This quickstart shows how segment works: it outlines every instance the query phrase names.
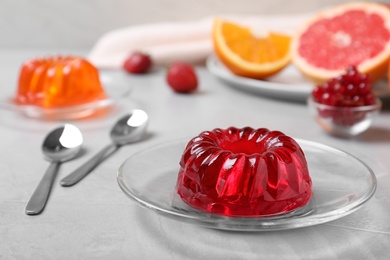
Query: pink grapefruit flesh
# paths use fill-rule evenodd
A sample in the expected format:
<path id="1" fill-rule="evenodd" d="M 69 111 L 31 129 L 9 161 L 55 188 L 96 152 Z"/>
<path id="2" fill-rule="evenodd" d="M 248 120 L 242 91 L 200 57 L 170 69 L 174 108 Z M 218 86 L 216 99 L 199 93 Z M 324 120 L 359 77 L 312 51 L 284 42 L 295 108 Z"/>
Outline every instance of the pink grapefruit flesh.
<path id="1" fill-rule="evenodd" d="M 374 81 L 382 76 L 386 71 L 390 55 L 390 10 L 384 5 L 369 3 L 353 3 L 330 9 L 318 14 L 306 23 L 296 36 L 293 42 L 293 61 L 304 74 L 315 81 L 320 82 L 339 75 L 349 66 L 356 66 L 361 72 L 370 74 Z"/>

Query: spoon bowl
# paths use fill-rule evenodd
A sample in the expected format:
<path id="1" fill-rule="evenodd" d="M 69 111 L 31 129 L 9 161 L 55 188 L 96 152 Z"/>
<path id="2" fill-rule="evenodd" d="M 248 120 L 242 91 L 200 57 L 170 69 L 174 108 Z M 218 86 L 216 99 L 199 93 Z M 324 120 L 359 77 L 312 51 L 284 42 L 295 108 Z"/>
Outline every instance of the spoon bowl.
<path id="1" fill-rule="evenodd" d="M 53 182 L 56 177 L 60 163 L 67 161 L 77 156 L 80 152 L 83 140 L 81 132 L 76 126 L 70 124 L 66 124 L 53 130 L 46 136 L 46 137 L 42 145 L 42 149 L 45 159 L 51 162 L 50 165 L 34 192 L 26 206 L 25 211 L 27 215 L 36 215 L 41 213 L 45 207 L 50 194 Z"/>
<path id="2" fill-rule="evenodd" d="M 69 124 L 66 124 L 51 131 L 45 139 L 42 145 L 42 149 L 44 156 L 48 161 L 57 162 L 64 162 L 68 160 L 73 159 L 80 151 L 83 140 L 82 135 L 79 129 L 73 125 Z"/>
<path id="3" fill-rule="evenodd" d="M 111 130 L 110 135 L 112 142 L 118 145 L 123 145 L 139 141 L 143 138 L 146 131 L 147 126 L 148 122 L 148 114 L 144 111 L 139 109 L 135 109 L 128 114 L 119 119 L 115 124 Z"/>
<path id="4" fill-rule="evenodd" d="M 143 139 L 146 132 L 147 127 L 148 123 L 148 116 L 146 112 L 140 109 L 136 109 L 122 117 L 115 123 L 110 132 L 111 143 L 105 147 L 98 153 L 88 161 L 60 181 L 60 185 L 66 187 L 72 186 L 77 183 L 86 176 L 99 164 L 106 158 L 113 153 L 123 145 L 139 141 Z"/>

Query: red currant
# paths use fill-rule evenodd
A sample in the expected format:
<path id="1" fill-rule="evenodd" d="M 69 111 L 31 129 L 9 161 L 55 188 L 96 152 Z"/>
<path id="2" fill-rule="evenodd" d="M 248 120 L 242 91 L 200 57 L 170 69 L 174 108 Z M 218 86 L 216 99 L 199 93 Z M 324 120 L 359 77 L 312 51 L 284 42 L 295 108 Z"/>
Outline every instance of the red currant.
<path id="1" fill-rule="evenodd" d="M 335 78 L 330 79 L 325 83 L 316 87 L 312 92 L 312 96 L 316 102 L 332 106 L 337 106 L 342 107 L 346 106 L 350 107 L 359 106 L 371 105 L 375 103 L 376 98 L 372 91 L 371 83 L 368 75 L 359 73 L 359 72 L 355 66 L 351 66 L 346 69 L 346 73 Z"/>
<path id="2" fill-rule="evenodd" d="M 312 96 L 315 102 L 334 107 L 342 107 L 346 108 L 341 110 L 323 109 L 319 109 L 319 114 L 323 117 L 332 119 L 335 124 L 350 126 L 364 119 L 366 113 L 348 109 L 354 107 L 372 105 L 376 103 L 376 97 L 372 90 L 370 79 L 367 74 L 362 74 L 353 66 L 351 66 L 346 69 L 346 73 L 335 78 L 330 79 L 325 83 L 316 87 L 312 92 Z"/>

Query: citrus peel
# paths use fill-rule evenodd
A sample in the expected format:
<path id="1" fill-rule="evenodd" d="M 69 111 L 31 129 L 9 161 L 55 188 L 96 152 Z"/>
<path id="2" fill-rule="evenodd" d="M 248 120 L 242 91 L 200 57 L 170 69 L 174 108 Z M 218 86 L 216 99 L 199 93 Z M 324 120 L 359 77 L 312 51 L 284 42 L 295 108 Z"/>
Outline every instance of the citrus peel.
<path id="1" fill-rule="evenodd" d="M 240 76 L 261 79 L 268 77 L 278 72 L 287 66 L 291 60 L 290 53 L 290 44 L 291 38 L 289 35 L 272 32 L 260 36 L 255 34 L 249 27 L 245 27 L 233 22 L 227 21 L 217 18 L 214 22 L 212 36 L 215 52 L 220 61 L 235 74 Z"/>

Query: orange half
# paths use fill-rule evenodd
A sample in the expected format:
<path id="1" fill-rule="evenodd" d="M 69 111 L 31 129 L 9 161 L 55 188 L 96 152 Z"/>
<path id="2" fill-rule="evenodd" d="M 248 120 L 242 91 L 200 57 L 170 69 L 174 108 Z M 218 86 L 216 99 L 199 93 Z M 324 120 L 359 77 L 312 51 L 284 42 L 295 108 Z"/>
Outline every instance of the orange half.
<path id="1" fill-rule="evenodd" d="M 220 19 L 215 19 L 212 33 L 214 48 L 216 54 L 223 64 L 235 74 L 246 77 L 261 79 L 268 77 L 278 72 L 287 66 L 291 60 L 290 55 L 290 47 L 291 37 L 288 35 L 271 32 L 263 36 L 256 36 L 249 27 L 241 26 L 233 22 L 227 21 Z"/>

